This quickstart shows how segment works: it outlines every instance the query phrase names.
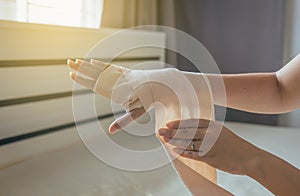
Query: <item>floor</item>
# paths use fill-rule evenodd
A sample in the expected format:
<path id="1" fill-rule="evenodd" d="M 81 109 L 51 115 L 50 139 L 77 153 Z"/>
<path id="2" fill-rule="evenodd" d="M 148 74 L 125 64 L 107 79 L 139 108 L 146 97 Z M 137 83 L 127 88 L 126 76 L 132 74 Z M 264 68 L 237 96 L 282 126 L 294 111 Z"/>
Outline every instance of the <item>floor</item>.
<path id="1" fill-rule="evenodd" d="M 44 195 L 190 195 L 181 181 L 177 176 L 172 167 L 167 166 L 154 170 L 146 172 L 134 172 L 122 171 L 107 165 L 94 157 L 84 146 L 81 142 L 77 142 L 63 149 L 49 153 L 40 155 L 7 168 L 0 170 L 0 195 L 39 195 L 41 192 Z M 300 148 L 300 131 L 296 129 L 292 129 L 237 123 L 227 123 L 227 126 L 233 130 L 234 132 L 258 146 L 275 154 L 285 159 L 299 168 L 300 166 L 300 158 L 295 150 Z M 218 184 L 231 192 L 235 195 L 244 196 L 263 195 L 273 195 L 258 183 L 247 177 L 241 176 L 235 176 L 218 171 Z M 92 170 L 89 168 L 98 168 Z"/>

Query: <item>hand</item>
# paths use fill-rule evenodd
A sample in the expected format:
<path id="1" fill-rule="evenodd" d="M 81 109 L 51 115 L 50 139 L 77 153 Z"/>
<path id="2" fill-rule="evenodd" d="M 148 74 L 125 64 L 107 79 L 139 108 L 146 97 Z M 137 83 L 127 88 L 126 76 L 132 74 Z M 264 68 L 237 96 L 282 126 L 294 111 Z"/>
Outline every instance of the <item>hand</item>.
<path id="1" fill-rule="evenodd" d="M 152 70 L 130 70 L 126 68 L 93 60 L 90 62 L 79 60 L 74 61 L 68 60 L 68 64 L 72 69 L 77 71 L 81 75 L 77 75 L 71 72 L 71 78 L 78 83 L 109 99 L 118 104 L 122 104 L 126 109 L 127 113 L 123 116 L 111 124 L 110 129 L 110 133 L 115 132 L 121 128 L 126 126 L 149 110 L 154 107 L 157 115 L 164 115 L 165 109 L 163 108 L 168 108 L 166 115 L 168 117 L 185 115 L 189 117 L 200 117 L 200 111 L 199 107 L 201 104 L 201 115 L 211 116 L 212 102 L 209 95 L 209 91 L 201 74 L 185 74 L 176 69 L 171 68 Z M 197 93 L 198 91 L 207 95 L 198 100 Z M 159 119 L 163 121 L 164 117 L 157 117 Z M 166 122 L 156 122 L 159 124 Z"/>
<path id="2" fill-rule="evenodd" d="M 179 120 L 167 123 L 166 128 L 160 128 L 159 133 L 163 142 L 173 145 L 175 153 L 187 158 L 204 162 L 216 168 L 232 174 L 246 175 L 246 168 L 251 167 L 250 165 L 255 161 L 255 155 L 260 149 L 234 134 L 234 133 L 224 126 L 216 122 L 202 119 L 190 119 L 186 120 Z M 211 133 L 212 133 L 218 129 L 222 130 L 211 150 L 203 156 L 199 156 L 199 152 L 200 146 L 203 140 L 204 136 L 209 137 Z"/>
<path id="3" fill-rule="evenodd" d="M 125 72 L 129 71 L 129 69 L 95 60 L 91 60 L 91 62 L 89 62 L 77 59 L 76 62 L 68 60 L 69 67 L 83 75 L 84 76 L 79 76 L 72 72 L 70 74 L 71 78 L 78 83 L 83 86 L 107 98 L 107 99 L 111 99 L 116 103 L 125 105 L 127 110 L 126 114 L 120 117 L 113 122 L 109 129 L 112 134 L 123 127 L 125 127 L 133 121 L 141 116 L 146 112 L 139 100 L 136 96 L 130 96 L 133 94 L 131 86 L 128 83 L 124 75 Z M 118 89 L 114 89 L 117 83 L 121 83 Z"/>
<path id="4" fill-rule="evenodd" d="M 119 104 L 125 104 L 128 100 L 131 93 L 132 93 L 131 86 L 127 84 L 127 81 L 124 75 L 129 69 L 115 65 L 111 64 L 107 64 L 100 61 L 92 60 L 89 62 L 77 59 L 75 63 L 73 60 L 68 60 L 68 66 L 82 75 L 82 76 L 77 75 L 73 72 L 70 73 L 71 78 L 78 83 L 83 86 L 94 91 L 95 92 L 107 98 L 107 99 L 111 99 L 115 102 Z M 117 84 L 121 84 L 120 85 L 119 89 L 115 89 Z M 121 96 L 114 95 L 114 93 L 121 94 L 123 95 Z M 137 100 L 130 100 L 131 103 Z"/>

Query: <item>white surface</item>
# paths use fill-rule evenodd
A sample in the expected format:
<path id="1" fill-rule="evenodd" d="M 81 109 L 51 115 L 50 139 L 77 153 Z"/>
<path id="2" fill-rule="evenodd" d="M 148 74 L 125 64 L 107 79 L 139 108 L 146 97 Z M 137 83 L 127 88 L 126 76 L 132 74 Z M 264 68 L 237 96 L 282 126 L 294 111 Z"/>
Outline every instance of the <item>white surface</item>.
<path id="1" fill-rule="evenodd" d="M 96 159 L 80 142 L 64 149 L 35 157 L 20 164 L 15 165 L 4 170 L 0 170 L 0 195 L 50 195 L 121 195 L 173 195 L 177 194 L 182 195 L 188 195 L 188 193 L 183 187 L 180 180 L 176 177 L 175 173 L 170 166 L 147 172 L 128 172 L 119 170 L 111 167 Z"/>

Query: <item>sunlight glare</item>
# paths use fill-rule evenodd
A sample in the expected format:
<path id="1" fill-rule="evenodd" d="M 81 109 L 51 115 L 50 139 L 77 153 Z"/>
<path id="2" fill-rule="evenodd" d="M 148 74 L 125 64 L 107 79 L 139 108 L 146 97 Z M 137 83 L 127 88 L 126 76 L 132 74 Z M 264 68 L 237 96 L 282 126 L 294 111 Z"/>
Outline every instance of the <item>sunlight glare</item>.
<path id="1" fill-rule="evenodd" d="M 29 1 L 28 10 L 28 21 L 31 22 L 35 23 L 54 24 L 68 26 L 75 26 L 79 27 L 83 25 L 81 23 L 82 13 L 82 9 L 81 0 L 31 0 Z"/>

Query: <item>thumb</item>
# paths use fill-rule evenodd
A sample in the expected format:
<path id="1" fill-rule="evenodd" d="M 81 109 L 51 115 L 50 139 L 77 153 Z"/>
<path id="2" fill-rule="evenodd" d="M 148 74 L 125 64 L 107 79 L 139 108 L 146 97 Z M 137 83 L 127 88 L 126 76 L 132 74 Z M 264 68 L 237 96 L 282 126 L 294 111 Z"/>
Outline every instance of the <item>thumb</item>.
<path id="1" fill-rule="evenodd" d="M 109 127 L 109 131 L 112 135 L 123 128 L 127 127 L 127 126 L 141 116 L 145 113 L 145 109 L 143 108 L 137 108 L 130 111 L 122 116 L 118 118 L 113 122 L 112 123 Z"/>

